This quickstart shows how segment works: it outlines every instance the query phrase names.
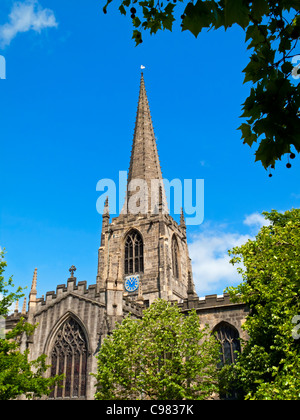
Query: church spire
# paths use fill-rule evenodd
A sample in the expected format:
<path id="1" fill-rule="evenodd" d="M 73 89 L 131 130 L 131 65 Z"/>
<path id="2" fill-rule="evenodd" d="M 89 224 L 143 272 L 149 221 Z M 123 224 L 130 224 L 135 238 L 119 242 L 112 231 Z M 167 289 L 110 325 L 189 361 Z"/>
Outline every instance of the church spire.
<path id="1" fill-rule="evenodd" d="M 145 197 L 148 192 L 148 203 L 146 210 L 151 211 L 158 210 L 159 193 L 159 186 L 162 186 L 163 192 L 163 203 L 166 209 L 167 203 L 165 193 L 162 182 L 162 175 L 157 148 L 149 104 L 146 91 L 143 72 L 141 74 L 139 97 L 134 134 L 128 177 L 127 190 L 127 206 L 131 196 L 136 194 L 137 189 L 137 185 L 130 183 L 135 180 L 143 180 L 147 182 L 148 190 L 144 197 L 141 197 L 141 201 L 145 200 L 144 203 L 140 203 L 141 208 L 144 209 L 143 204 L 146 202 Z M 156 180 L 156 193 L 153 189 L 153 182 L 151 192 L 151 180 Z M 156 197 L 152 199 L 152 208 L 151 205 L 151 194 Z M 145 213 L 142 209 L 140 213 Z M 130 208 L 128 210 L 130 213 Z"/>

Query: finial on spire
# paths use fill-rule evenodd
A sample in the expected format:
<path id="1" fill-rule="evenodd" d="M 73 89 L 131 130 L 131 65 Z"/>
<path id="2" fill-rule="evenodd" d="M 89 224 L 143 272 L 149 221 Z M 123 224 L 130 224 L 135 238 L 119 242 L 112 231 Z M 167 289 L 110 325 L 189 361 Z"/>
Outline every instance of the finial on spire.
<path id="1" fill-rule="evenodd" d="M 71 278 L 74 278 L 74 272 L 77 270 L 75 266 L 73 265 L 72 265 L 69 270 L 69 271 L 71 274 Z"/>
<path id="2" fill-rule="evenodd" d="M 33 276 L 32 284 L 31 288 L 31 292 L 29 293 L 34 294 L 32 293 L 36 294 L 37 292 L 37 268 L 35 268 Z"/>
<path id="3" fill-rule="evenodd" d="M 105 202 L 103 213 L 103 217 L 109 217 L 109 202 L 108 197 L 107 195 Z"/>
<path id="4" fill-rule="evenodd" d="M 19 309 L 19 300 L 17 300 L 15 304 L 15 311 L 14 311 L 16 315 L 18 313 Z"/>
<path id="5" fill-rule="evenodd" d="M 35 268 L 32 282 L 31 289 L 29 295 L 29 304 L 28 311 L 30 312 L 35 310 L 37 301 L 36 297 L 37 293 L 37 268 Z"/>
<path id="6" fill-rule="evenodd" d="M 195 288 L 194 283 L 192 278 L 192 274 L 190 270 L 188 273 L 188 284 L 187 291 L 188 299 L 192 299 L 196 297 L 197 295 L 195 291 Z"/>
<path id="7" fill-rule="evenodd" d="M 24 297 L 22 309 L 22 312 L 21 312 L 23 315 L 26 314 L 26 304 L 27 302 L 26 297 Z"/>
<path id="8" fill-rule="evenodd" d="M 181 208 L 180 222 L 180 226 L 183 228 L 186 228 L 185 218 L 184 215 L 183 208 Z"/>

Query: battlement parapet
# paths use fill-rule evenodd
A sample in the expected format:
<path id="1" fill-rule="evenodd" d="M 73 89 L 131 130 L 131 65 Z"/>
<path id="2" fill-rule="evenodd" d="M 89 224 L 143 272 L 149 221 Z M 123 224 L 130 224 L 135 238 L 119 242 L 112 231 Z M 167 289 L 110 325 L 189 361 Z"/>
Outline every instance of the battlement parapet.
<path id="1" fill-rule="evenodd" d="M 212 295 L 208 295 L 204 297 L 200 297 L 193 296 L 189 298 L 184 300 L 183 302 L 178 305 L 182 310 L 189 310 L 193 308 L 197 310 L 203 310 L 219 308 L 230 307 L 240 305 L 246 305 L 242 303 L 231 302 L 229 294 L 219 295 L 214 294 Z"/>
<path id="2" fill-rule="evenodd" d="M 57 299 L 59 299 L 68 294 L 73 292 L 76 296 L 80 297 L 80 296 L 84 297 L 88 299 L 94 300 L 100 295 L 97 292 L 96 285 L 94 284 L 87 287 L 87 281 L 81 281 L 76 284 L 76 277 L 68 278 L 67 285 L 61 284 L 56 287 L 56 291 L 50 291 L 46 293 L 46 298 L 42 297 L 37 299 L 37 306 L 39 307 L 53 303 Z"/>

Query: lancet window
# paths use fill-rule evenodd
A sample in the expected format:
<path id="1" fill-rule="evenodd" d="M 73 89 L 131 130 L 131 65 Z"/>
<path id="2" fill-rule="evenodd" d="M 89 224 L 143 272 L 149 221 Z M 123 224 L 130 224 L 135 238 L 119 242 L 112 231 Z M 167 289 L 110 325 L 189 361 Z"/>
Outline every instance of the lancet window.
<path id="1" fill-rule="evenodd" d="M 177 240 L 175 235 L 173 235 L 172 242 L 172 264 L 173 276 L 177 279 L 179 279 L 180 275 L 179 270 L 179 250 Z"/>
<path id="2" fill-rule="evenodd" d="M 129 232 L 125 240 L 125 250 L 124 267 L 124 271 L 126 275 L 138 273 L 142 273 L 144 270 L 144 262 L 143 241 L 141 236 L 138 231 L 134 230 Z"/>

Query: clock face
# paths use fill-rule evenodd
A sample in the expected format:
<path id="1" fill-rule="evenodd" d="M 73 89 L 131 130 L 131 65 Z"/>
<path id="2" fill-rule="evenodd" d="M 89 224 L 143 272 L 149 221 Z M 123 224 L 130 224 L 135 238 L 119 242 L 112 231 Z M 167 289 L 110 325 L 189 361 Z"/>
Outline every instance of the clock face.
<path id="1" fill-rule="evenodd" d="M 139 286 L 139 276 L 129 276 L 125 278 L 125 290 L 129 292 L 133 292 L 137 290 Z"/>

